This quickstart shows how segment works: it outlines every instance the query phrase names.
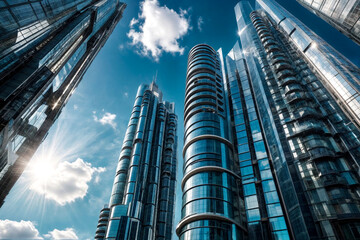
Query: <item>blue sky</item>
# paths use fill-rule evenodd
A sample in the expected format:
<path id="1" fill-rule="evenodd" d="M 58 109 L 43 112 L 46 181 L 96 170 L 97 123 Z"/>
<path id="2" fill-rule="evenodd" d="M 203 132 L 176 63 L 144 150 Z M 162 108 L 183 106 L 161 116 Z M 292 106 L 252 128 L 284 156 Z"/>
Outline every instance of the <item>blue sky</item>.
<path id="1" fill-rule="evenodd" d="M 142 83 L 150 83 L 157 72 L 157 82 L 164 95 L 165 100 L 175 102 L 179 121 L 178 130 L 179 140 L 178 153 L 178 184 L 182 177 L 182 160 L 181 155 L 183 136 L 183 106 L 187 57 L 187 52 L 197 43 L 208 43 L 216 49 L 222 47 L 224 55 L 228 53 L 237 39 L 237 30 L 233 8 L 238 1 L 229 0 L 225 1 L 205 0 L 176 0 L 164 1 L 146 0 L 146 5 L 140 6 L 143 1 L 129 1 L 123 17 L 85 75 L 81 82 L 24 173 L 10 193 L 0 211 L 1 226 L 11 226 L 18 233 L 31 234 L 21 236 L 30 236 L 47 239 L 60 238 L 66 236 L 81 239 L 94 238 L 99 211 L 109 199 L 119 153 L 138 86 Z M 360 47 L 355 44 L 323 21 L 303 8 L 293 0 L 278 0 L 281 4 L 343 54 L 360 67 Z M 175 224 L 180 220 L 181 191 L 178 186 L 175 219 Z M 156 9 L 160 15 L 153 14 Z"/>

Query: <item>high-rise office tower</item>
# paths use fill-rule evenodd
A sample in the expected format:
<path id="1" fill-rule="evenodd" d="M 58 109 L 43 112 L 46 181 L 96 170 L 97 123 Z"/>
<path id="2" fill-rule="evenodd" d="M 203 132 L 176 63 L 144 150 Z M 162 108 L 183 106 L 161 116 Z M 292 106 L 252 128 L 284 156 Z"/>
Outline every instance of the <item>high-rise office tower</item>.
<path id="1" fill-rule="evenodd" d="M 360 115 L 359 100 L 360 77 L 359 69 L 273 0 L 256 0 L 255 12 L 248 1 L 241 1 L 235 6 L 235 10 L 241 45 L 234 47 L 229 55 L 237 65 L 236 73 L 240 79 L 242 92 L 244 79 L 249 78 L 250 91 L 254 100 L 267 154 L 274 183 L 273 189 L 277 189 L 279 199 L 283 204 L 283 209 L 274 205 L 273 210 L 268 209 L 268 214 L 284 215 L 284 219 L 287 224 L 289 234 L 295 239 L 357 239 L 360 235 L 360 198 L 359 189 L 360 138 L 359 125 Z M 266 194 L 267 190 L 261 170 L 263 166 L 260 160 L 253 162 L 260 171 L 263 192 L 265 196 L 265 204 L 269 205 Z M 284 228 L 286 224 L 278 225 L 271 223 L 271 216 L 267 217 L 270 225 L 276 229 L 280 227 Z M 247 74 L 241 75 L 241 69 L 247 69 Z M 260 143 L 260 155 L 265 151 Z M 256 142 L 253 138 L 256 153 Z M 260 219 L 263 216 L 260 210 Z"/>
<path id="2" fill-rule="evenodd" d="M 61 0 L 43 1 L 15 1 L 5 0 L 0 2 L 0 190 L 0 205 L 2 205 L 6 196 L 21 174 L 39 145 L 58 116 L 88 67 L 121 18 L 126 5 L 116 0 L 104 0 L 100 1 L 82 0 L 65 1 Z"/>
<path id="3" fill-rule="evenodd" d="M 177 227 L 177 234 L 181 240 L 190 239 L 245 239 L 247 235 L 245 217 L 244 202 L 240 195 L 239 186 L 241 178 L 239 174 L 237 160 L 231 134 L 229 105 L 219 58 L 221 51 L 218 53 L 208 45 L 200 44 L 191 49 L 188 58 L 184 112 L 184 146 L 183 150 L 184 168 L 184 175 L 181 185 L 183 193 L 182 218 Z"/>
<path id="4" fill-rule="evenodd" d="M 177 117 L 174 111 L 174 103 L 162 102 L 162 94 L 154 82 L 150 85 L 141 85 L 138 90 L 133 109 L 123 143 L 117 168 L 109 205 L 104 207 L 100 214 L 99 222 L 97 227 L 95 239 L 112 239 L 116 240 L 129 239 L 156 239 L 171 240 L 172 232 L 174 210 L 177 158 L 176 159 L 177 147 Z"/>
<path id="5" fill-rule="evenodd" d="M 300 4 L 324 20 L 341 32 L 358 44 L 360 45 L 360 0 L 336 0 L 338 1 L 330 0 L 313 1 L 305 0 L 297 0 Z"/>
<path id="6" fill-rule="evenodd" d="M 230 98 L 230 113 L 232 120 L 234 140 L 234 145 L 237 151 L 240 170 L 241 182 L 241 192 L 244 197 L 249 239 L 279 239 L 283 240 L 290 239 L 289 230 L 287 224 L 288 220 L 285 213 L 284 202 L 280 194 L 276 176 L 273 171 L 272 160 L 269 154 L 270 149 L 265 137 L 263 128 L 255 100 L 255 93 L 251 82 L 250 71 L 243 56 L 238 43 L 237 43 L 226 57 L 227 77 L 227 82 L 228 94 Z"/>

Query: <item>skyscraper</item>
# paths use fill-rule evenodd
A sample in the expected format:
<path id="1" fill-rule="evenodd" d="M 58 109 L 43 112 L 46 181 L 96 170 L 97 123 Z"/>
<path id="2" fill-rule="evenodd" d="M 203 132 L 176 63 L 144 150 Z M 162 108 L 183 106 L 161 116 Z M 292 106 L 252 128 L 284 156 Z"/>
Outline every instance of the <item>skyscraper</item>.
<path id="1" fill-rule="evenodd" d="M 205 44 L 198 44 L 189 51 L 186 84 L 186 92 L 184 110 L 184 146 L 183 150 L 184 168 L 184 175 L 181 185 L 183 193 L 182 218 L 177 227 L 177 234 L 181 240 L 186 239 L 245 239 L 247 235 L 245 218 L 244 201 L 240 196 L 239 187 L 241 177 L 239 176 L 237 160 L 231 134 L 229 114 L 229 105 L 218 53 L 212 48 Z"/>
<path id="2" fill-rule="evenodd" d="M 261 123 L 261 119 L 255 99 L 255 93 L 251 83 L 250 70 L 248 67 L 237 42 L 233 48 L 226 57 L 228 95 L 231 99 L 230 110 L 233 125 L 234 145 L 237 150 L 241 180 L 241 192 L 244 197 L 247 221 L 249 239 L 290 239 L 290 235 L 288 227 L 288 219 L 284 211 L 284 202 L 278 187 L 277 178 L 273 171 L 272 160 L 269 154 L 270 150 L 264 135 L 264 128 Z"/>
<path id="3" fill-rule="evenodd" d="M 0 11 L 0 147 L 0 205 L 2 205 L 6 196 L 19 177 L 51 126 L 60 114 L 61 110 L 81 80 L 83 75 L 121 18 L 126 5 L 116 0 L 106 0 L 98 1 L 82 0 L 64 1 L 60 0 L 46 1 L 12 1 L 6 0 L 1 2 Z"/>
<path id="4" fill-rule="evenodd" d="M 110 200 L 109 207 L 105 206 L 100 215 L 95 239 L 165 239 L 170 240 L 172 236 L 172 231 L 174 212 L 175 188 L 176 181 L 177 153 L 177 117 L 174 111 L 174 103 L 162 102 L 162 94 L 154 82 L 150 85 L 141 85 L 138 90 L 133 109 L 123 143 L 117 168 Z"/>
<path id="5" fill-rule="evenodd" d="M 315 1 L 303 0 L 297 0 L 300 4 L 324 20 L 341 32 L 358 44 L 360 45 L 360 0 L 354 0 L 350 1 L 346 0 L 340 0 L 336 1 L 330 0 Z"/>
<path id="6" fill-rule="evenodd" d="M 270 0 L 257 0 L 255 10 L 248 1 L 241 1 L 235 7 L 240 39 L 223 61 L 222 51 L 215 52 L 209 45 L 201 44 L 196 46 L 189 52 L 184 113 L 185 128 L 183 156 L 184 160 L 184 177 L 182 181 L 183 198 L 182 219 L 177 227 L 177 233 L 180 239 L 242 239 L 246 236 L 250 239 L 357 239 L 360 235 L 360 170 L 359 92 L 360 72 L 358 68 L 275 2 Z"/>
<path id="7" fill-rule="evenodd" d="M 359 171 L 360 149 L 359 114 L 359 94 L 360 80 L 359 69 L 273 0 L 257 0 L 255 12 L 248 1 L 241 1 L 236 5 L 235 10 L 240 39 L 240 46 L 233 49 L 230 55 L 248 70 L 248 75 L 256 106 L 266 143 L 275 185 L 284 204 L 283 215 L 288 221 L 288 229 L 295 239 L 355 239 L 359 237 L 360 218 Z M 257 161 L 259 169 L 261 164 Z"/>

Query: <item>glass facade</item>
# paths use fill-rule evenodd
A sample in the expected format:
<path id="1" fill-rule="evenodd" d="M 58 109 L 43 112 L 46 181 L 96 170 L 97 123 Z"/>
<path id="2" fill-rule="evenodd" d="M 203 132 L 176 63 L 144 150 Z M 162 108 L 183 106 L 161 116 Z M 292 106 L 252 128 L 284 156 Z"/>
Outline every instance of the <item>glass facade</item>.
<path id="1" fill-rule="evenodd" d="M 218 53 L 212 48 L 205 44 L 199 44 L 191 49 L 188 58 L 188 62 L 184 111 L 184 146 L 183 150 L 184 166 L 184 175 L 181 186 L 183 191 L 182 218 L 177 227 L 177 234 L 181 240 L 194 239 L 245 239 L 247 235 L 244 206 L 244 201 L 240 196 L 238 189 L 240 180 L 239 170 L 235 156 L 236 151 L 232 142 L 229 114 L 229 106 L 226 89 L 224 85 L 222 67 L 219 57 L 222 53 Z"/>
<path id="2" fill-rule="evenodd" d="M 0 205 L 2 205 L 7 194 L 20 176 L 37 148 L 45 137 L 49 129 L 60 113 L 63 107 L 80 81 L 84 73 L 121 18 L 126 5 L 116 0 L 105 0 L 101 1 L 79 0 L 70 1 L 56 0 L 51 1 L 43 0 L 28 1 L 22 0 L 13 1 L 3 0 L 0 4 L 0 190 Z"/>
<path id="3" fill-rule="evenodd" d="M 249 239 L 290 239 L 286 222 L 283 212 L 284 204 L 275 186 L 276 182 L 271 164 L 271 159 L 268 155 L 268 151 L 257 109 L 253 91 L 251 86 L 249 70 L 238 43 L 237 43 L 226 57 L 227 75 L 227 84 L 231 104 L 231 115 L 233 123 L 234 144 L 236 147 L 238 156 L 242 186 L 242 193 L 244 197 L 247 220 L 248 225 Z"/>
<path id="4" fill-rule="evenodd" d="M 162 94 L 154 82 L 150 85 L 141 85 L 138 90 L 133 109 L 123 143 L 117 168 L 110 200 L 110 216 L 105 223 L 101 222 L 103 209 L 101 213 L 95 239 L 165 239 L 170 240 L 172 236 L 172 230 L 174 213 L 177 157 L 177 117 L 174 112 L 174 103 L 162 102 Z"/>
<path id="5" fill-rule="evenodd" d="M 257 8 L 264 10 L 275 23 L 279 25 L 279 28 L 294 45 L 294 47 L 300 51 L 300 54 L 311 67 L 315 68 L 314 73 L 318 74 L 321 81 L 335 98 L 340 102 L 340 106 L 355 124 L 360 128 L 360 69 L 343 56 L 301 22 L 289 13 L 274 1 L 270 1 L 266 0 L 262 1 L 256 1 Z"/>
<path id="6" fill-rule="evenodd" d="M 297 0 L 300 4 L 324 20 L 358 44 L 360 45 L 360 0 L 301 0 Z"/>
<path id="7" fill-rule="evenodd" d="M 254 176 L 261 179 L 261 187 L 248 185 L 243 181 L 245 201 L 249 226 L 252 221 L 259 221 L 258 213 L 262 206 L 266 206 L 265 212 L 272 236 L 276 239 L 359 239 L 360 216 L 359 187 L 360 132 L 356 105 L 349 103 L 357 100 L 359 84 L 359 70 L 351 63 L 275 2 L 270 0 L 257 0 L 255 12 L 248 1 L 241 1 L 234 7 L 239 31 L 240 41 L 227 56 L 230 94 L 234 102 L 243 102 L 242 111 L 237 112 L 237 106 L 233 110 L 235 126 L 240 126 L 243 122 L 250 125 L 251 132 L 242 127 L 242 131 L 236 131 L 238 142 L 239 156 L 241 172 L 250 178 Z M 261 135 L 251 129 L 263 129 Z M 249 110 L 255 105 L 255 113 Z M 260 204 L 261 197 L 265 199 L 264 203 Z M 231 83 L 236 75 L 237 81 Z M 236 68 L 235 74 L 230 73 Z M 346 95 L 347 90 L 351 95 Z"/>

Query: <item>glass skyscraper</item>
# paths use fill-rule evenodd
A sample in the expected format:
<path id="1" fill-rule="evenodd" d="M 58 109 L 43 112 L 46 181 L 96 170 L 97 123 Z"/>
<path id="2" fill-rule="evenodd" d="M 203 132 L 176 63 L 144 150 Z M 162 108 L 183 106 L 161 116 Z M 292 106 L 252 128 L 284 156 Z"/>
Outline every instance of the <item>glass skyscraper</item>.
<path id="1" fill-rule="evenodd" d="M 129 239 L 156 239 L 171 240 L 174 212 L 177 158 L 177 117 L 174 111 L 174 103 L 162 102 L 162 94 L 154 82 L 150 85 L 141 85 L 138 90 L 133 109 L 125 136 L 120 154 L 109 205 L 104 207 L 100 213 L 95 239 L 112 239 L 116 240 Z"/>
<path id="2" fill-rule="evenodd" d="M 297 0 L 300 4 L 324 20 L 358 44 L 360 45 L 360 0 L 314 0 L 316 1 L 308 0 Z"/>
<path id="3" fill-rule="evenodd" d="M 272 0 L 256 0 L 255 12 L 248 1 L 241 1 L 234 7 L 240 36 L 240 45 L 232 50 L 235 61 L 241 61 L 248 70 L 254 99 L 267 148 L 275 185 L 284 204 L 283 213 L 288 226 L 288 232 L 296 239 L 357 239 L 360 235 L 360 225 L 359 162 L 360 158 L 359 105 L 360 72 L 358 68 L 334 49 L 302 23 Z M 258 160 L 259 170 L 261 165 Z"/>
<path id="4" fill-rule="evenodd" d="M 183 193 L 182 218 L 177 227 L 177 235 L 182 239 L 245 239 L 247 233 L 243 198 L 240 197 L 239 187 L 240 179 L 235 155 L 236 151 L 233 145 L 229 117 L 229 105 L 225 85 L 223 80 L 222 67 L 220 60 L 221 51 L 218 53 L 208 45 L 200 44 L 192 48 L 189 53 L 186 83 L 186 90 L 184 112 L 184 146 L 183 150 L 184 166 L 184 175 L 181 185 Z"/>
<path id="5" fill-rule="evenodd" d="M 116 0 L 104 0 L 98 1 L 84 0 L 18 1 L 5 0 L 0 2 L 0 190 L 0 205 L 2 205 L 6 196 L 24 170 L 32 156 L 54 122 L 94 58 L 102 47 L 121 18 L 126 5 Z"/>
<path id="6" fill-rule="evenodd" d="M 360 73 L 359 69 L 273 0 L 257 0 L 254 9 L 249 1 L 241 1 L 235 7 L 236 18 L 240 39 L 223 60 L 222 51 L 215 52 L 209 45 L 199 44 L 189 52 L 184 113 L 184 177 L 181 185 L 183 193 L 182 219 L 177 227 L 177 235 L 183 239 L 358 239 L 360 235 L 360 128 Z"/>

